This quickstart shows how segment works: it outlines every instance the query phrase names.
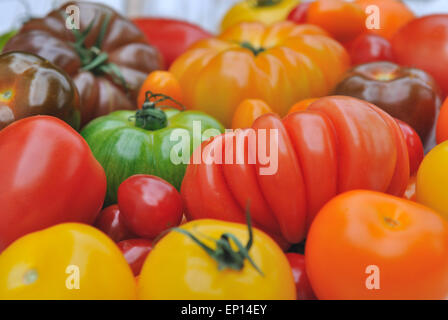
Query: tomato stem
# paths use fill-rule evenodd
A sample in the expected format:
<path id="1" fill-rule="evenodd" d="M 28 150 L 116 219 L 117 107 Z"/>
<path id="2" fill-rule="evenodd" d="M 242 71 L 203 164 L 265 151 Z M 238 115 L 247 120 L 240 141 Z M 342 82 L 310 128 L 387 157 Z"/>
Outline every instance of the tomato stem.
<path id="1" fill-rule="evenodd" d="M 255 2 L 255 6 L 258 7 L 263 7 L 272 6 L 276 5 L 282 1 L 283 0 L 256 0 Z"/>
<path id="2" fill-rule="evenodd" d="M 264 276 L 264 274 L 251 258 L 249 252 L 253 244 L 253 232 L 249 208 L 247 208 L 246 213 L 247 227 L 248 225 L 249 238 L 246 246 L 243 246 L 237 237 L 230 233 L 223 233 L 219 239 L 211 239 L 216 243 L 216 248 L 212 249 L 190 232 L 184 229 L 178 228 L 171 229 L 187 236 L 202 248 L 212 258 L 218 263 L 218 270 L 230 269 L 240 271 L 244 266 L 244 261 L 247 259 L 251 265 L 255 268 L 260 275 Z M 233 250 L 231 243 L 232 241 L 238 250 Z"/>
<path id="3" fill-rule="evenodd" d="M 259 48 L 255 48 L 251 43 L 247 42 L 244 42 L 240 43 L 240 46 L 244 48 L 248 49 L 256 56 L 261 53 L 265 51 L 266 49 L 261 47 Z"/>

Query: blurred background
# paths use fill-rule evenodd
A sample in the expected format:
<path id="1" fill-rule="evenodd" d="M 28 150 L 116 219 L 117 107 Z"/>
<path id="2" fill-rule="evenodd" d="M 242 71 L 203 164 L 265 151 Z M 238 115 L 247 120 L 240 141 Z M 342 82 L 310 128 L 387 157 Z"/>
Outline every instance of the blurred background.
<path id="1" fill-rule="evenodd" d="M 121 13 L 130 17 L 143 16 L 152 16 L 176 18 L 197 24 L 212 32 L 218 31 L 218 24 L 225 12 L 238 0 L 91 0 L 89 1 L 101 2 L 113 7 Z M 46 15 L 49 11 L 68 1 L 64 0 L 0 0 L 0 33 L 2 33 L 19 27 L 20 21 L 26 20 L 30 16 L 37 17 Z M 434 13 L 448 13 L 448 0 L 404 0 L 418 16 Z"/>

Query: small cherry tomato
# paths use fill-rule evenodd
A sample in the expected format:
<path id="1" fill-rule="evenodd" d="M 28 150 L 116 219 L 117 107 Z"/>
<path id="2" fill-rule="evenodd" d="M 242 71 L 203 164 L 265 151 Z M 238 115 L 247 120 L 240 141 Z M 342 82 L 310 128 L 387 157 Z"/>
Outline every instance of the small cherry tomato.
<path id="1" fill-rule="evenodd" d="M 138 105 L 138 108 L 142 108 L 144 102 L 146 98 L 146 92 L 150 91 L 156 94 L 163 94 L 168 96 L 182 104 L 183 104 L 183 95 L 182 90 L 178 81 L 174 76 L 174 75 L 167 71 L 155 71 L 150 73 L 142 85 L 139 92 L 137 101 Z M 179 105 L 170 100 L 166 100 L 156 105 L 161 106 L 167 106 L 172 107 L 178 109 Z"/>
<path id="2" fill-rule="evenodd" d="M 178 191 L 170 184 L 164 180 L 158 177 L 149 175 L 134 175 L 124 181 L 118 188 L 118 206 L 125 220 L 126 225 L 136 234 L 141 237 L 152 239 L 156 237 L 165 230 L 179 225 L 182 219 L 183 211 L 182 199 Z"/>
<path id="3" fill-rule="evenodd" d="M 370 62 L 379 61 L 393 61 L 392 45 L 388 40 L 378 35 L 370 34 L 361 34 L 352 41 L 346 46 L 348 50 L 351 60 L 352 65 L 356 65 Z"/>
<path id="4" fill-rule="evenodd" d="M 139 275 L 144 262 L 147 256 L 152 249 L 152 242 L 146 239 L 129 239 L 127 240 L 121 241 L 117 244 L 131 268 L 135 277 Z"/>
<path id="5" fill-rule="evenodd" d="M 316 299 L 315 295 L 313 291 L 307 275 L 305 271 L 305 256 L 301 254 L 295 253 L 287 253 L 286 256 L 288 260 L 292 270 L 296 287 L 297 293 L 297 300 L 314 300 Z"/>
<path id="6" fill-rule="evenodd" d="M 399 126 L 403 134 L 406 141 L 408 151 L 410 166 L 410 176 L 414 175 L 417 171 L 421 162 L 422 162 L 424 156 L 424 152 L 423 145 L 419 136 L 415 130 L 411 126 L 404 122 L 398 119 L 395 119 Z"/>
<path id="7" fill-rule="evenodd" d="M 97 218 L 95 222 L 95 227 L 96 227 L 108 235 L 114 242 L 118 242 L 124 240 L 134 237 L 133 233 L 129 229 L 125 224 L 121 213 L 120 212 L 118 205 L 111 205 L 102 210 Z"/>
<path id="8" fill-rule="evenodd" d="M 267 103 L 262 100 L 258 99 L 244 99 L 238 106 L 235 111 L 232 121 L 232 129 L 243 128 L 248 128 L 252 126 L 253 121 L 263 114 L 269 113 L 273 112 Z"/>
<path id="9" fill-rule="evenodd" d="M 303 2 L 305 3 L 301 3 L 294 8 L 289 14 L 287 18 L 287 20 L 289 20 L 299 24 L 304 23 L 306 23 L 308 11 L 310 4 L 310 2 Z"/>
<path id="10" fill-rule="evenodd" d="M 436 139 L 438 144 L 439 144 L 447 140 L 448 140 L 448 98 L 446 98 L 440 110 L 440 111 L 437 122 L 436 135 Z"/>

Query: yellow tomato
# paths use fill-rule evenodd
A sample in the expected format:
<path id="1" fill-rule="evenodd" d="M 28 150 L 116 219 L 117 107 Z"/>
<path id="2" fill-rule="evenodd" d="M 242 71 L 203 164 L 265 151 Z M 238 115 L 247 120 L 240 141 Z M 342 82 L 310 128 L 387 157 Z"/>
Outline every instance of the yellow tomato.
<path id="1" fill-rule="evenodd" d="M 65 223 L 23 236 L 10 245 L 0 256 L 0 299 L 136 299 L 136 284 L 131 270 L 122 254 L 113 241 L 100 231 L 90 226 L 76 223 Z"/>
<path id="2" fill-rule="evenodd" d="M 268 25 L 277 22 L 285 20 L 289 13 L 301 2 L 297 0 L 244 0 L 235 4 L 225 15 L 221 23 L 221 29 L 222 31 L 241 22 L 261 22 Z"/>
<path id="3" fill-rule="evenodd" d="M 286 114 L 293 103 L 306 98 L 326 95 L 333 89 L 349 66 L 349 59 L 346 51 L 338 42 L 328 36 L 326 32 L 317 26 L 309 25 L 297 25 L 287 20 L 267 27 L 260 23 L 242 23 L 228 29 L 218 37 L 199 41 L 173 63 L 170 70 L 178 80 L 182 89 L 185 104 L 188 108 L 203 111 L 215 117 L 227 127 L 231 126 L 232 117 L 238 105 L 245 99 L 261 99 L 271 106 L 274 112 L 282 116 Z"/>
<path id="4" fill-rule="evenodd" d="M 236 109 L 232 121 L 232 129 L 244 128 L 248 128 L 252 126 L 254 120 L 264 114 L 272 112 L 271 108 L 263 101 L 258 99 L 245 99 Z"/>
<path id="5" fill-rule="evenodd" d="M 438 145 L 427 154 L 420 165 L 417 175 L 416 192 L 417 201 L 435 210 L 448 220 L 448 140 Z"/>
<path id="6" fill-rule="evenodd" d="M 213 300 L 224 299 L 295 299 L 295 287 L 292 272 L 285 255 L 275 242 L 263 232 L 253 229 L 253 243 L 248 252 L 256 267 L 251 264 L 247 258 L 241 261 L 240 269 L 218 268 L 218 262 L 197 243 L 185 234 L 178 231 L 172 231 L 158 242 L 146 259 L 139 278 L 138 287 L 139 298 L 144 299 L 209 299 Z M 220 239 L 224 233 L 233 234 L 244 246 L 249 239 L 248 229 L 246 225 L 213 220 L 196 220 L 183 225 L 182 229 L 188 231 L 210 248 L 215 249 L 217 245 L 213 239 Z M 230 240 L 232 250 L 238 251 L 234 241 Z M 261 272 L 257 271 L 256 266 Z"/>

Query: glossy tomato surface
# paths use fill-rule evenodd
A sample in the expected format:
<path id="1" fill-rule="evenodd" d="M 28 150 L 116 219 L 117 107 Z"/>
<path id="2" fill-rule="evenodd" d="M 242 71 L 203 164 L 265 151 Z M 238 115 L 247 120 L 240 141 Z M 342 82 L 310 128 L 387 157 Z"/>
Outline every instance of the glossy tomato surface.
<path id="1" fill-rule="evenodd" d="M 290 264 L 293 274 L 297 292 L 297 300 L 315 300 L 316 298 L 306 273 L 305 260 L 305 256 L 301 254 L 295 253 L 287 253 L 286 256 Z"/>
<path id="2" fill-rule="evenodd" d="M 103 209 L 99 214 L 95 222 L 95 226 L 102 231 L 107 235 L 115 242 L 117 242 L 135 237 L 135 236 L 129 229 L 125 224 L 123 217 L 118 206 L 119 205 L 112 205 Z"/>
<path id="3" fill-rule="evenodd" d="M 146 239 L 139 238 L 135 239 L 130 239 L 121 241 L 117 244 L 131 268 L 134 276 L 138 276 L 140 273 L 144 262 L 147 256 L 152 249 L 153 245 L 151 241 Z"/>
<path id="4" fill-rule="evenodd" d="M 352 65 L 356 65 L 370 62 L 379 61 L 393 61 L 393 57 L 392 46 L 390 42 L 386 39 L 378 35 L 370 34 L 361 34 L 352 41 L 346 45 L 350 56 Z"/>
<path id="5" fill-rule="evenodd" d="M 106 177 L 103 169 L 94 157 L 89 147 L 79 134 L 63 121 L 49 116 L 34 116 L 17 121 L 0 131 L 0 251 L 17 238 L 27 233 L 45 228 L 63 222 L 81 222 L 92 224 L 102 207 L 106 189 Z"/>

